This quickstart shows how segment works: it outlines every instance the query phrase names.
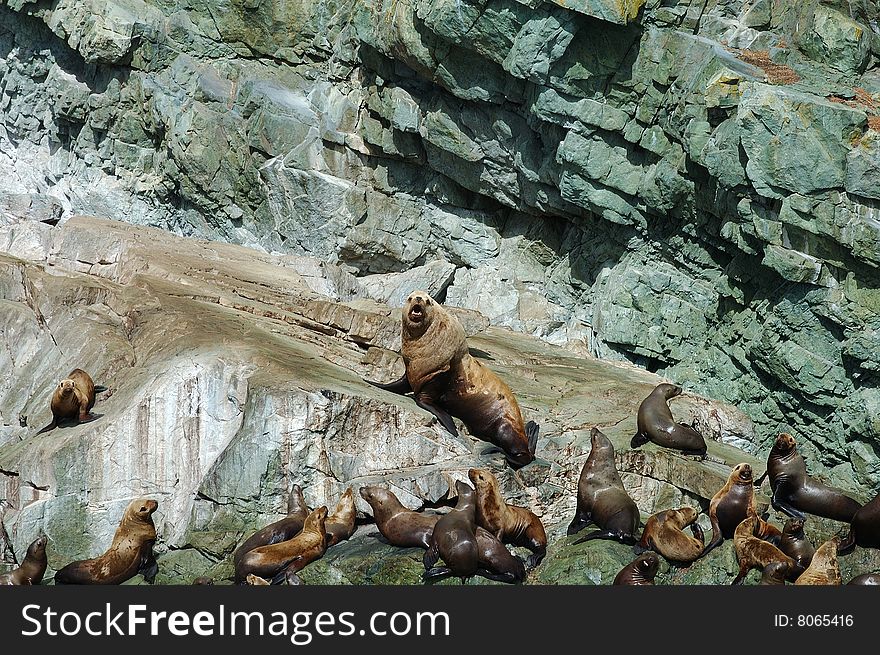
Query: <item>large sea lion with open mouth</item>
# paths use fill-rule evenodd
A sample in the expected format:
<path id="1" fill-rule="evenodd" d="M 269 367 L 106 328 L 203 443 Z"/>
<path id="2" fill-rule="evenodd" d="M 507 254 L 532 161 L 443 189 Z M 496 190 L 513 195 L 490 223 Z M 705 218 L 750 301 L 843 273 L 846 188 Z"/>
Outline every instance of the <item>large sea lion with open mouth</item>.
<path id="1" fill-rule="evenodd" d="M 696 455 L 702 458 L 706 456 L 707 446 L 703 436 L 691 427 L 675 422 L 668 404 L 668 400 L 682 393 L 682 387 L 667 383 L 661 383 L 640 404 L 637 415 L 637 432 L 631 441 L 631 447 L 636 448 L 650 441 L 658 445 L 681 451 L 685 454 Z"/>
<path id="2" fill-rule="evenodd" d="M 608 438 L 595 426 L 591 431 L 591 451 L 582 469 L 578 483 L 576 515 L 568 527 L 567 534 L 575 534 L 591 523 L 595 523 L 599 529 L 577 540 L 575 544 L 597 538 L 614 539 L 633 546 L 637 541 L 636 533 L 640 524 L 640 515 L 636 504 L 625 490 L 616 467 L 614 456 L 614 447 Z"/>
<path id="3" fill-rule="evenodd" d="M 159 569 L 152 550 L 157 537 L 156 531 L 152 516 L 158 507 L 157 501 L 145 497 L 133 501 L 129 504 L 115 533 L 110 548 L 103 554 L 96 558 L 72 562 L 56 572 L 54 579 L 56 584 L 91 584 L 118 585 L 141 573 L 146 581 L 152 584 Z"/>
<path id="4" fill-rule="evenodd" d="M 849 523 L 862 505 L 839 490 L 823 484 L 808 476 L 804 459 L 797 451 L 796 442 L 793 436 L 787 433 L 781 433 L 777 437 L 768 457 L 767 469 L 763 475 L 754 482 L 758 487 L 769 474 L 772 496 L 771 503 L 774 508 L 794 518 L 805 519 L 805 513 Z"/>
<path id="5" fill-rule="evenodd" d="M 17 586 L 36 585 L 41 583 L 48 564 L 46 553 L 47 537 L 42 535 L 31 543 L 28 548 L 25 559 L 19 567 L 9 572 L 0 575 L 0 586 L 9 585 Z"/>
<path id="6" fill-rule="evenodd" d="M 40 434 L 51 430 L 58 426 L 59 422 L 68 419 L 76 419 L 81 423 L 94 420 L 98 418 L 90 413 L 96 398 L 96 388 L 91 377 L 83 369 L 76 368 L 69 373 L 67 377 L 59 382 L 50 399 L 50 408 L 53 416 L 52 421 L 35 434 Z"/>
<path id="7" fill-rule="evenodd" d="M 435 415 L 443 426 L 453 435 L 459 434 L 451 417 L 461 419 L 473 436 L 491 442 L 503 451 L 511 467 L 519 468 L 533 461 L 539 429 L 534 420 L 525 425 L 519 406 L 511 389 L 501 378 L 469 353 L 464 329 L 458 319 L 423 291 L 414 291 L 407 299 L 402 312 L 402 342 L 401 353 L 405 366 L 405 375 L 397 381 L 387 384 L 371 382 L 374 386 L 401 394 L 412 392 L 417 405 Z"/>

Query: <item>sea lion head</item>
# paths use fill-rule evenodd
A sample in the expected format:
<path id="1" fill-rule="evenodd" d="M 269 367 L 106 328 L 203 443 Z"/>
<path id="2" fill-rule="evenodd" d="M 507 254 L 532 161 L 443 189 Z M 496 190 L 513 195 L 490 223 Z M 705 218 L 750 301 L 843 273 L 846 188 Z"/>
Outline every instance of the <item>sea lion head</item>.
<path id="1" fill-rule="evenodd" d="M 496 484 L 496 480 L 493 474 L 489 470 L 481 468 L 472 468 L 468 470 L 468 476 L 476 489 L 485 488 Z"/>
<path id="2" fill-rule="evenodd" d="M 747 463 L 741 463 L 734 467 L 731 476 L 735 482 L 752 484 L 753 476 L 753 471 L 751 466 Z"/>
<path id="3" fill-rule="evenodd" d="M 41 560 L 46 560 L 46 547 L 48 539 L 46 535 L 42 535 L 31 543 L 27 550 L 27 557 L 32 559 Z"/>
<path id="4" fill-rule="evenodd" d="M 328 508 L 325 506 L 321 506 L 312 511 L 307 517 L 304 522 L 303 531 L 312 530 L 317 531 L 321 533 L 325 533 L 324 526 L 328 513 Z"/>
<path id="5" fill-rule="evenodd" d="M 75 388 L 75 382 L 71 379 L 64 379 L 59 382 L 58 389 L 61 395 L 65 396 L 73 392 Z"/>
<path id="6" fill-rule="evenodd" d="M 292 514 L 299 513 L 308 514 L 310 511 L 304 499 L 302 489 L 300 485 L 296 484 L 292 487 L 288 500 L 288 514 Z"/>
<path id="7" fill-rule="evenodd" d="M 655 391 L 663 395 L 667 400 L 676 396 L 680 395 L 683 391 L 681 386 L 676 385 L 668 383 L 660 383 L 655 389 Z"/>
<path id="8" fill-rule="evenodd" d="M 695 520 L 699 513 L 695 508 L 688 506 L 683 506 L 676 510 L 672 510 L 682 521 L 683 524 L 687 524 Z"/>
<path id="9" fill-rule="evenodd" d="M 131 502 L 126 511 L 126 518 L 130 518 L 137 521 L 146 522 L 152 522 L 151 516 L 158 509 L 158 502 L 152 499 L 142 498 Z"/>
<path id="10" fill-rule="evenodd" d="M 608 438 L 596 427 L 591 428 L 591 454 L 598 449 L 606 449 L 610 448 L 613 449 L 613 446 Z"/>
<path id="11" fill-rule="evenodd" d="M 424 333 L 430 327 L 435 315 L 436 303 L 426 291 L 418 290 L 412 292 L 405 302 L 402 314 L 402 319 L 404 330 L 412 337 L 417 337 Z"/>
<path id="12" fill-rule="evenodd" d="M 641 555 L 636 559 L 636 566 L 639 572 L 647 579 L 653 579 L 655 576 L 659 569 L 659 559 L 657 554 L 651 550 Z"/>
<path id="13" fill-rule="evenodd" d="M 194 585 L 213 585 L 214 583 L 212 579 L 206 576 L 201 576 L 194 579 L 191 584 Z"/>
<path id="14" fill-rule="evenodd" d="M 785 455 L 794 452 L 796 448 L 796 442 L 793 436 L 787 433 L 780 433 L 777 437 L 771 451 L 778 455 Z"/>
<path id="15" fill-rule="evenodd" d="M 805 523 L 804 519 L 796 518 L 791 518 L 786 521 L 782 532 L 787 535 L 797 535 L 803 532 Z"/>

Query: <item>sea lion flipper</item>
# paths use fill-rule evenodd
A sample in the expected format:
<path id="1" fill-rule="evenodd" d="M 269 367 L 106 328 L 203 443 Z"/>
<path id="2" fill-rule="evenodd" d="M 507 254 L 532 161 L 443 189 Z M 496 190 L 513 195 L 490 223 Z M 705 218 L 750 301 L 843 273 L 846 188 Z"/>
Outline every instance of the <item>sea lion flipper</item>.
<path id="1" fill-rule="evenodd" d="M 766 477 L 767 477 L 769 473 L 769 469 L 765 470 L 764 474 L 755 480 L 754 481 L 753 485 L 757 487 L 760 487 Z"/>
<path id="2" fill-rule="evenodd" d="M 701 526 L 696 523 L 694 523 L 690 526 L 693 536 L 702 543 L 705 541 L 704 532 Z"/>
<path id="3" fill-rule="evenodd" d="M 425 410 L 433 414 L 444 428 L 451 434 L 456 437 L 460 435 L 450 415 L 444 410 L 422 399 L 418 398 L 416 400 L 416 405 Z"/>
<path id="4" fill-rule="evenodd" d="M 53 417 L 52 421 L 37 432 L 36 432 L 34 436 L 50 431 L 58 426 L 57 419 Z"/>
<path id="5" fill-rule="evenodd" d="M 779 497 L 778 491 L 782 485 L 778 485 L 775 490 L 771 498 L 771 505 L 778 510 L 793 518 L 804 520 L 806 520 L 806 515 L 788 504 L 787 502 L 782 501 Z"/>
<path id="6" fill-rule="evenodd" d="M 447 567 L 432 567 L 424 572 L 422 577 L 424 581 L 447 577 L 451 575 L 452 573 L 451 569 Z"/>
<path id="7" fill-rule="evenodd" d="M 847 535 L 843 539 L 838 547 L 838 554 L 843 555 L 847 554 L 853 549 L 856 544 L 856 536 L 854 527 L 850 526 L 850 529 Z"/>
<path id="8" fill-rule="evenodd" d="M 144 558 L 138 572 L 141 573 L 145 581 L 149 584 L 153 584 L 158 571 L 158 564 L 153 554 L 151 548 L 150 551 Z"/>
<path id="9" fill-rule="evenodd" d="M 525 565 L 527 570 L 531 570 L 538 566 L 543 559 L 547 552 L 537 552 L 530 555 L 527 559 Z"/>
<path id="10" fill-rule="evenodd" d="M 96 393 L 106 392 L 109 388 L 103 385 L 95 385 L 94 388 L 94 392 Z"/>
<path id="11" fill-rule="evenodd" d="M 368 384 L 384 390 L 403 395 L 413 391 L 406 374 L 405 373 L 402 377 L 395 381 L 388 383 L 381 383 L 369 380 L 365 380 Z"/>
<path id="12" fill-rule="evenodd" d="M 529 452 L 534 456 L 536 449 L 538 437 L 540 429 L 539 425 L 535 421 L 531 420 L 525 425 L 525 430 L 528 442 Z"/>
<path id="13" fill-rule="evenodd" d="M 567 535 L 572 535 L 579 532 L 592 523 L 592 519 L 588 515 L 584 515 L 578 512 L 575 517 L 569 525 L 567 529 Z"/>
<path id="14" fill-rule="evenodd" d="M 423 558 L 423 564 L 426 570 L 431 570 L 439 559 L 439 551 L 435 543 L 432 543 L 430 547 L 425 552 Z"/>
<path id="15" fill-rule="evenodd" d="M 596 539 L 617 539 L 619 538 L 617 534 L 606 530 L 596 530 L 573 542 L 573 545 Z"/>
<path id="16" fill-rule="evenodd" d="M 631 448 L 637 448 L 649 442 L 649 438 L 645 434 L 637 433 L 631 440 L 630 444 Z"/>
<path id="17" fill-rule="evenodd" d="M 476 574 L 483 577 L 494 581 L 513 584 L 516 583 L 521 582 L 521 579 L 512 573 L 497 573 L 484 569 L 478 569 Z"/>

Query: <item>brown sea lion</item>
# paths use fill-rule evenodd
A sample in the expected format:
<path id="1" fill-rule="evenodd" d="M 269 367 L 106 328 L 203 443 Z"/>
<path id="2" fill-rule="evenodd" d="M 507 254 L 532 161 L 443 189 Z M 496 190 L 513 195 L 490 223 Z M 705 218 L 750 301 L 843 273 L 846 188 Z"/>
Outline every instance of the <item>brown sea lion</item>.
<path id="1" fill-rule="evenodd" d="M 608 438 L 595 426 L 591 431 L 591 451 L 582 469 L 578 484 L 576 515 L 566 530 L 568 535 L 575 534 L 591 523 L 595 523 L 599 529 L 574 542 L 575 544 L 596 538 L 615 539 L 633 546 L 637 540 L 635 535 L 640 525 L 640 515 L 636 504 L 625 490 L 617 470 L 614 457 L 614 447 Z"/>
<path id="2" fill-rule="evenodd" d="M 647 521 L 643 530 L 641 538 L 634 548 L 637 554 L 650 550 L 654 550 L 673 562 L 684 563 L 692 562 L 702 555 L 704 547 L 704 535 L 701 527 L 696 522 L 700 512 L 688 505 L 680 508 L 665 510 L 654 514 Z M 690 525 L 693 536 L 687 534 L 682 530 Z"/>
<path id="3" fill-rule="evenodd" d="M 794 577 L 788 562 L 778 561 L 774 561 L 766 565 L 762 570 L 762 577 L 758 585 L 785 585 L 787 579 Z"/>
<path id="4" fill-rule="evenodd" d="M 880 574 L 876 573 L 871 573 L 869 574 L 864 574 L 858 575 L 851 579 L 847 584 L 848 585 L 880 586 Z"/>
<path id="5" fill-rule="evenodd" d="M 313 511 L 307 516 L 302 529 L 296 536 L 284 541 L 268 545 L 260 546 L 244 554 L 235 567 L 235 582 L 240 585 L 246 581 L 248 573 L 272 580 L 273 584 L 279 584 L 289 572 L 295 573 L 324 555 L 327 547 L 328 536 L 326 532 L 326 520 L 328 513 L 326 506 L 321 506 Z"/>
<path id="6" fill-rule="evenodd" d="M 407 299 L 402 312 L 402 355 L 405 366 L 405 375 L 394 383 L 384 384 L 369 382 L 375 386 L 401 394 L 412 392 L 417 405 L 435 415 L 443 426 L 453 435 L 458 435 L 452 416 L 461 419 L 473 436 L 491 442 L 503 451 L 508 463 L 516 469 L 533 461 L 539 429 L 534 420 L 525 425 L 518 403 L 510 387 L 496 374 L 469 353 L 465 332 L 458 319 L 423 291 L 414 291 Z"/>
<path id="7" fill-rule="evenodd" d="M 200 576 L 193 579 L 191 585 L 206 585 L 210 586 L 214 585 L 214 581 L 210 577 L 204 576 Z"/>
<path id="8" fill-rule="evenodd" d="M 141 573 L 147 583 L 152 584 L 159 569 L 152 550 L 157 537 L 155 526 L 152 517 L 158 506 L 157 501 L 145 497 L 133 501 L 129 504 L 115 533 L 109 549 L 97 558 L 75 561 L 65 566 L 54 575 L 55 584 L 91 584 L 118 585 Z"/>
<path id="9" fill-rule="evenodd" d="M 856 511 L 851 520 L 849 532 L 840 545 L 839 554 L 848 554 L 856 545 L 866 548 L 880 548 L 880 493 L 874 498 Z"/>
<path id="10" fill-rule="evenodd" d="M 36 585 L 40 584 L 47 568 L 47 561 L 46 550 L 47 538 L 44 534 L 32 542 L 28 548 L 25 559 L 19 567 L 5 574 L 0 574 L 0 586 L 9 585 Z"/>
<path id="11" fill-rule="evenodd" d="M 476 537 L 476 503 L 473 488 L 461 481 L 456 481 L 458 500 L 456 507 L 438 520 L 429 539 L 429 547 L 423 558 L 423 563 L 426 570 L 422 577 L 426 580 L 453 575 L 463 579 L 475 575 L 479 567 L 479 550 Z M 445 567 L 435 567 L 439 558 L 443 559 Z"/>
<path id="12" fill-rule="evenodd" d="M 390 544 L 400 547 L 422 547 L 426 549 L 430 547 L 430 537 L 440 516 L 416 512 L 403 506 L 392 491 L 376 486 L 360 487 L 359 492 L 363 499 L 371 505 L 373 516 L 380 533 Z"/>
<path id="13" fill-rule="evenodd" d="M 355 527 L 356 512 L 352 488 L 348 487 L 339 500 L 333 512 L 328 515 L 326 522 L 326 529 L 328 536 L 328 548 L 342 541 L 346 540 L 353 534 Z"/>
<path id="14" fill-rule="evenodd" d="M 631 441 L 631 447 L 636 448 L 650 441 L 658 445 L 681 451 L 686 454 L 695 455 L 704 458 L 707 451 L 707 446 L 703 436 L 691 427 L 675 422 L 668 404 L 668 400 L 682 393 L 682 387 L 667 383 L 660 383 L 640 404 L 637 415 L 637 432 Z"/>
<path id="15" fill-rule="evenodd" d="M 855 514 L 861 507 L 860 503 L 836 489 L 816 481 L 807 474 L 804 458 L 798 453 L 794 437 L 787 433 L 780 433 L 777 438 L 768 456 L 767 469 L 763 475 L 754 482 L 758 487 L 769 474 L 772 493 L 772 506 L 790 517 L 804 519 L 806 513 L 849 523 Z"/>
<path id="16" fill-rule="evenodd" d="M 484 528 L 477 526 L 475 532 L 478 550 L 478 566 L 477 575 L 500 582 L 515 583 L 523 581 L 526 576 L 526 567 L 521 558 L 510 553 L 506 546 L 494 535 Z"/>
<path id="17" fill-rule="evenodd" d="M 797 565 L 798 571 L 798 575 L 804 571 L 809 565 L 815 552 L 815 548 L 811 545 L 804 532 L 804 520 L 800 519 L 792 518 L 785 523 L 782 535 L 777 545 L 784 553 L 794 559 Z"/>
<path id="18" fill-rule="evenodd" d="M 763 569 L 773 562 L 783 562 L 789 567 L 789 571 L 794 571 L 796 567 L 794 560 L 782 552 L 779 548 L 755 535 L 759 527 L 760 518 L 753 512 L 736 527 L 733 537 L 734 546 L 739 564 L 739 573 L 731 584 L 736 585 L 741 584 L 748 573 L 752 568 Z"/>
<path id="19" fill-rule="evenodd" d="M 652 551 L 647 551 L 639 556 L 629 564 L 622 568 L 618 573 L 613 581 L 612 585 L 632 585 L 637 586 L 650 585 L 654 585 L 654 580 L 659 568 L 659 557 Z"/>
<path id="20" fill-rule="evenodd" d="M 477 524 L 486 529 L 503 542 L 527 548 L 534 554 L 528 558 L 527 567 L 532 568 L 537 566 L 546 554 L 547 539 L 544 527 L 540 519 L 527 508 L 507 504 L 502 497 L 498 488 L 498 481 L 489 469 L 471 468 L 468 472 L 469 478 L 473 484 L 476 492 L 476 512 Z"/>
<path id="21" fill-rule="evenodd" d="M 840 540 L 838 536 L 826 541 L 817 548 L 808 567 L 795 581 L 794 585 L 842 585 L 842 580 L 837 556 Z"/>
<path id="22" fill-rule="evenodd" d="M 746 463 L 739 463 L 731 472 L 726 483 L 713 497 L 710 502 L 709 515 L 713 531 L 712 538 L 703 551 L 704 555 L 720 544 L 726 538 L 732 538 L 736 528 L 749 514 L 756 513 L 752 466 Z M 758 517 L 756 536 L 775 545 L 781 536 L 781 531 L 771 524 Z"/>
<path id="23" fill-rule="evenodd" d="M 76 418 L 81 423 L 94 420 L 98 418 L 90 413 L 95 403 L 95 386 L 91 377 L 83 369 L 76 368 L 70 372 L 66 379 L 61 380 L 55 389 L 50 401 L 50 406 L 53 417 L 51 422 L 35 434 L 40 434 L 52 430 L 63 420 Z"/>
<path id="24" fill-rule="evenodd" d="M 284 518 L 268 525 L 252 534 L 235 552 L 233 556 L 233 562 L 236 567 L 244 555 L 254 549 L 261 546 L 270 545 L 291 539 L 301 531 L 306 518 L 311 511 L 305 503 L 300 485 L 294 485 L 288 499 L 288 515 Z"/>

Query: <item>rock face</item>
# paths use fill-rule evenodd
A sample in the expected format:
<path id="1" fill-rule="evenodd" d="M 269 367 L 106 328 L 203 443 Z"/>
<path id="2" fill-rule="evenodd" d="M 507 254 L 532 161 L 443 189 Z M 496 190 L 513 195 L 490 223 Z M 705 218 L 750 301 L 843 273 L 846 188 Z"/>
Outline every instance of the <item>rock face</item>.
<path id="1" fill-rule="evenodd" d="M 450 304 L 477 311 L 493 324 L 478 341 L 505 326 L 578 354 L 632 363 L 745 412 L 756 428 L 722 438 L 762 458 L 777 431 L 788 430 L 803 444 L 813 470 L 867 498 L 880 481 L 880 291 L 879 51 L 876 2 L 854 1 L 457 0 L 226 2 L 135 0 L 31 2 L 0 0 L 0 219 L 7 251 L 17 258 L 89 275 L 87 285 L 7 261 L 3 295 L 18 304 L 0 318 L 26 355 L 13 357 L 18 373 L 0 382 L 0 395 L 28 402 L 4 413 L 2 469 L 17 472 L 15 487 L 36 499 L 48 483 L 54 501 L 38 505 L 48 520 L 84 501 L 111 526 L 124 503 L 110 492 L 139 485 L 108 473 L 117 462 L 103 446 L 90 449 L 90 475 L 59 490 L 66 458 L 88 456 L 50 438 L 40 469 L 10 470 L 21 412 L 36 427 L 42 395 L 59 371 L 84 362 L 107 380 L 133 366 L 137 370 L 106 402 L 115 427 L 88 432 L 90 440 L 149 439 L 114 456 L 140 456 L 138 480 L 160 486 L 176 481 L 173 546 L 181 562 L 220 562 L 229 536 L 259 505 L 250 479 L 242 497 L 226 476 L 243 475 L 233 453 L 237 435 L 248 435 L 272 467 L 306 458 L 308 484 L 336 466 L 322 493 L 331 495 L 383 462 L 406 469 L 465 456 L 473 445 L 444 438 L 419 412 L 368 391 L 353 393 L 354 377 L 300 371 L 317 356 L 296 338 L 278 357 L 274 331 L 239 356 L 210 336 L 197 348 L 177 331 L 223 318 L 189 311 L 237 312 L 228 339 L 270 320 L 303 332 L 305 345 L 329 339 L 328 362 L 361 373 L 362 347 L 394 349 L 395 323 L 385 302 L 395 305 L 417 279 Z M 55 243 L 68 233 L 48 229 L 76 214 L 97 215 L 267 252 L 253 271 L 282 267 L 292 298 L 268 302 L 263 293 L 289 294 L 286 288 L 251 280 L 230 253 L 207 246 L 205 269 L 182 266 L 195 253 L 183 248 L 173 262 L 127 245 L 132 263 L 120 264 L 112 253 L 140 233 L 114 229 L 118 242 Z M 289 435 L 344 433 L 346 420 L 370 426 L 369 464 L 357 464 L 364 444 L 329 455 Z M 387 445 L 387 403 L 400 408 L 402 425 L 423 435 L 425 448 L 402 454 Z M 430 477 L 401 484 L 412 504 L 446 492 L 441 470 Z M 47 327 L 70 316 L 100 337 L 83 344 L 80 330 L 56 334 Z M 148 345 L 131 345 L 141 320 L 150 321 Z M 309 388 L 287 396 L 291 376 L 330 393 Z M 42 522 L 22 507 L 15 526 Z M 184 279 L 201 292 L 164 292 Z M 277 482 L 276 505 L 260 517 L 280 512 L 284 484 Z M 159 289 L 130 285 L 142 276 L 159 280 Z M 43 228 L 14 222 L 23 213 L 46 224 Z M 385 353 L 373 363 L 382 371 L 395 360 Z M 529 339 L 527 350 L 548 357 L 543 345 Z M 523 366 L 517 350 L 504 365 Z M 499 347 L 520 337 L 504 331 Z M 236 280 L 216 289 L 214 276 Z M 187 424 L 187 440 L 170 436 Z M 726 420 L 704 412 L 706 425 Z M 167 418 L 189 405 L 185 419 Z"/>

